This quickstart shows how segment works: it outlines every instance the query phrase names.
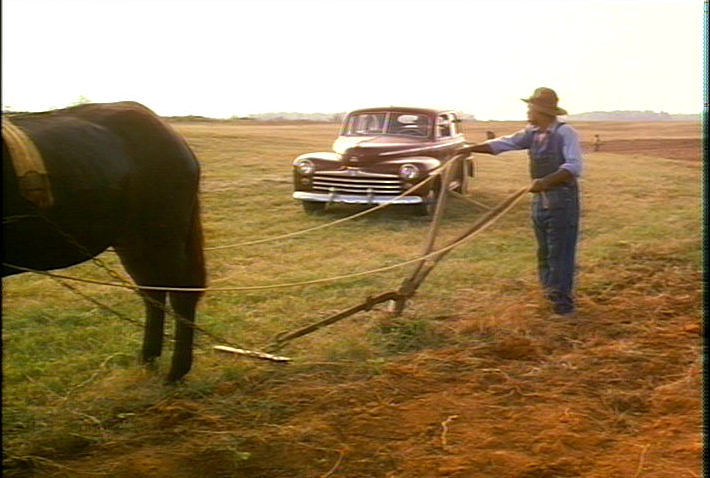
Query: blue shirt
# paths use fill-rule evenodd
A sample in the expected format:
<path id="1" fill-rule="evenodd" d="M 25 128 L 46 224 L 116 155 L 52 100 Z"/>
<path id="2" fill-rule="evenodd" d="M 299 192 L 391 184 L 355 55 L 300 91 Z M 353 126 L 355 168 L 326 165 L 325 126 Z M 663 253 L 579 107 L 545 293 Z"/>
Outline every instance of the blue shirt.
<path id="1" fill-rule="evenodd" d="M 583 157 L 578 135 L 575 129 L 565 123 L 558 128 L 557 133 L 563 138 L 563 149 L 564 163 L 559 167 L 570 171 L 576 177 L 581 176 L 583 165 Z M 527 127 L 517 132 L 510 135 L 485 141 L 483 144 L 489 145 L 494 155 L 507 151 L 529 149 L 530 145 L 526 139 L 530 137 L 530 131 L 534 142 L 542 132 L 538 126 L 528 125 Z M 558 121 L 554 121 L 548 127 L 546 131 L 550 134 L 557 125 Z"/>

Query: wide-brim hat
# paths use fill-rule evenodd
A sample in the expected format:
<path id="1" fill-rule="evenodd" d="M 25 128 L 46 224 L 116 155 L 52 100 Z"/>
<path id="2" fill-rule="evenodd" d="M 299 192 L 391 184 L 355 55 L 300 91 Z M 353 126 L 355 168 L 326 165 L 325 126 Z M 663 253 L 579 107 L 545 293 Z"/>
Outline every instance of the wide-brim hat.
<path id="1" fill-rule="evenodd" d="M 562 115 L 567 115 L 567 111 L 557 106 L 558 100 L 556 92 L 550 88 L 540 87 L 535 90 L 532 96 L 528 98 L 521 98 L 521 100 L 529 104 L 534 109 L 544 114 L 553 116 Z"/>

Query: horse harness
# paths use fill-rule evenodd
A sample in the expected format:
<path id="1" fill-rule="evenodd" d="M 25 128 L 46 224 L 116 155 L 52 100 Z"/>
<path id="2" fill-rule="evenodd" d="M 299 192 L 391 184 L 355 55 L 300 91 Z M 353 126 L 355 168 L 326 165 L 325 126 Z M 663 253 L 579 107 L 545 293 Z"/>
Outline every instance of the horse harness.
<path id="1" fill-rule="evenodd" d="M 54 201 L 46 168 L 42 156 L 33 142 L 26 133 L 13 124 L 9 118 L 2 116 L 2 137 L 8 149 L 10 158 L 17 178 L 20 194 L 26 199 L 42 209 L 50 207 Z"/>

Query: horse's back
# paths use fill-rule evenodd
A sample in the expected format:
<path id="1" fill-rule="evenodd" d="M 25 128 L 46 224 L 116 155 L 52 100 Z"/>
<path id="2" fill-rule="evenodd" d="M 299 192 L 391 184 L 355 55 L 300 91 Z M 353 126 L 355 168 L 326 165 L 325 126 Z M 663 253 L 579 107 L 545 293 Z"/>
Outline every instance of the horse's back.
<path id="1" fill-rule="evenodd" d="M 88 104 L 50 112 L 21 115 L 12 118 L 13 122 L 22 128 L 36 144 L 50 166 L 55 168 L 53 175 L 73 175 L 72 169 L 78 170 L 75 174 L 89 176 L 109 169 L 109 176 L 99 179 L 98 186 L 103 187 L 106 183 L 101 184 L 101 179 L 118 179 L 116 168 L 133 175 L 150 174 L 158 171 L 173 175 L 197 175 L 197 162 L 183 138 L 149 109 L 135 101 L 103 104 Z M 93 185 L 95 180 L 90 177 L 86 180 Z"/>

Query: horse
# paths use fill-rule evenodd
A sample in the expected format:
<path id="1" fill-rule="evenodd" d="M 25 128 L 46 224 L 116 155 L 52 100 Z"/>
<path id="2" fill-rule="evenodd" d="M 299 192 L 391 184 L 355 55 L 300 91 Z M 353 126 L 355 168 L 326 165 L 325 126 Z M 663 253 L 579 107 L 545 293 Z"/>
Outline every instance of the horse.
<path id="1" fill-rule="evenodd" d="M 46 112 L 7 114 L 16 136 L 25 137 L 25 149 L 36 149 L 46 170 L 47 189 L 40 196 L 29 194 L 10 156 L 17 153 L 6 137 L 4 124 L 2 147 L 3 181 L 3 277 L 29 270 L 46 271 L 64 268 L 90 260 L 110 247 L 115 250 L 125 270 L 138 286 L 203 290 L 175 291 L 139 289 L 145 308 L 145 322 L 141 361 L 152 366 L 162 351 L 167 298 L 176 315 L 175 340 L 168 382 L 180 381 L 191 368 L 196 309 L 207 282 L 199 201 L 200 167 L 197 158 L 184 139 L 150 109 L 136 102 L 86 104 Z"/>

